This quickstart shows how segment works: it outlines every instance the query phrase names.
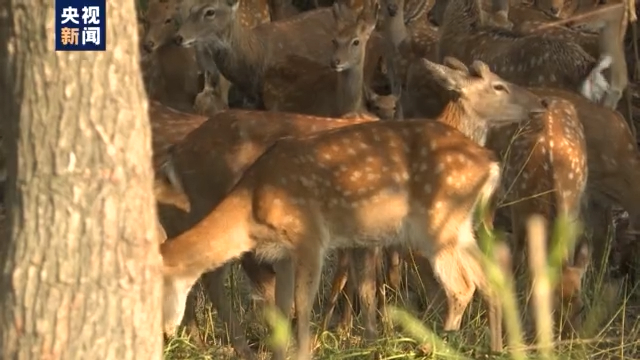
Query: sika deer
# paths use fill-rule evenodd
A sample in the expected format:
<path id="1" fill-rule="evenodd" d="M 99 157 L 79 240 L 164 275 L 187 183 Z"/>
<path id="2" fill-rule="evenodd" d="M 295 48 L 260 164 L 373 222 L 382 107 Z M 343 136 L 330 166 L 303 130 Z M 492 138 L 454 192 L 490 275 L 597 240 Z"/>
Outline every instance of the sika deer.
<path id="1" fill-rule="evenodd" d="M 543 116 L 533 118 L 521 124 L 507 126 L 491 134 L 486 147 L 499 153 L 504 167 L 502 176 L 503 200 L 508 202 L 511 212 L 512 228 L 514 244 L 515 265 L 526 264 L 526 223 L 530 216 L 539 214 L 545 217 L 550 228 L 547 234 L 553 234 L 552 228 L 558 217 L 575 222 L 581 220 L 581 208 L 588 176 L 586 143 L 583 128 L 574 105 L 570 101 L 557 97 L 545 97 L 548 101 L 548 110 Z M 562 297 L 558 304 L 564 306 L 562 314 L 580 314 L 569 309 L 581 309 L 579 286 L 587 263 L 581 259 L 575 262 L 576 266 L 568 266 L 574 262 L 568 254 L 573 254 L 574 243 L 566 243 L 566 239 L 556 239 L 565 253 L 559 287 L 564 287 L 561 292 Z M 576 329 L 578 317 L 570 317 L 569 321 Z"/>
<path id="2" fill-rule="evenodd" d="M 618 112 L 593 103 L 575 93 L 558 89 L 540 88 L 533 88 L 532 91 L 540 96 L 551 96 L 564 98 L 574 104 L 584 129 L 589 173 L 588 177 L 587 188 L 588 197 L 598 206 L 590 208 L 587 214 L 591 220 L 584 223 L 592 230 L 594 261 L 594 267 L 598 270 L 602 269 L 602 262 L 606 247 L 607 232 L 606 223 L 601 226 L 597 225 L 605 216 L 599 212 L 605 209 L 603 205 L 619 205 L 629 212 L 632 223 L 640 224 L 640 187 L 635 185 L 640 177 L 640 158 L 635 139 L 624 119 Z"/>
<path id="3" fill-rule="evenodd" d="M 190 110 L 194 100 L 199 91 L 199 69 L 193 49 L 185 49 L 167 43 L 175 31 L 175 24 L 172 17 L 176 5 L 175 1 L 162 1 L 157 0 L 149 2 L 147 12 L 142 19 L 146 29 L 142 43 L 147 62 L 148 63 L 141 67 L 146 76 L 146 84 L 148 95 L 151 99 L 157 100 L 174 108 L 186 111 Z"/>
<path id="4" fill-rule="evenodd" d="M 592 70 L 597 70 L 598 61 L 589 55 L 576 43 L 535 34 L 524 35 L 502 29 L 482 25 L 481 10 L 475 0 L 450 0 L 444 13 L 440 41 L 440 57 L 454 56 L 467 63 L 475 59 L 481 59 L 487 63 L 506 79 L 522 85 L 533 86 L 554 86 L 577 91 L 591 74 Z M 594 84 L 607 89 L 608 84 Z M 612 88 L 619 88 L 621 84 L 612 84 Z M 616 46 L 623 46 L 619 42 Z"/>
<path id="5" fill-rule="evenodd" d="M 258 111 L 229 110 L 217 114 L 193 131 L 182 141 L 176 143 L 162 169 L 166 178 L 170 178 L 176 191 L 184 191 L 188 196 L 191 209 L 189 226 L 204 218 L 224 197 L 226 193 L 237 181 L 246 168 L 252 163 L 279 138 L 290 136 L 301 136 L 315 132 L 362 122 L 368 120 L 363 118 L 340 119 L 322 118 L 294 114 Z M 202 281 L 210 298 L 230 330 L 233 345 L 237 352 L 245 358 L 252 358 L 252 352 L 248 347 L 237 318 L 231 311 L 223 287 L 226 269 L 222 268 L 203 276 Z M 269 303 L 282 303 L 282 295 L 274 294 L 275 275 L 268 265 L 260 263 L 249 253 L 242 258 L 242 267 L 249 277 L 257 293 Z M 182 114 L 173 116 L 177 119 L 188 119 L 194 115 Z M 277 276 L 287 276 L 287 273 L 280 272 Z M 187 311 L 191 311 L 194 306 L 187 306 Z M 194 317 L 192 313 L 185 317 Z"/>
<path id="6" fill-rule="evenodd" d="M 341 117 L 349 113 L 358 113 L 364 110 L 363 96 L 365 55 L 368 42 L 376 24 L 379 6 L 376 1 L 367 1 L 361 12 L 355 16 L 352 11 L 340 2 L 333 3 L 332 11 L 337 27 L 337 33 L 332 42 L 334 47 L 330 63 L 331 69 L 321 68 L 297 79 L 288 79 L 281 76 L 282 72 L 277 69 L 271 69 L 267 71 L 263 97 L 265 108 L 269 110 L 290 112 L 320 116 Z"/>
<path id="7" fill-rule="evenodd" d="M 449 308 L 444 330 L 459 330 L 462 315 L 477 286 L 490 304 L 490 325 L 492 332 L 492 349 L 497 350 L 502 347 L 500 307 L 490 289 L 478 258 L 478 250 L 473 233 L 472 213 L 477 203 L 491 197 L 499 181 L 499 164 L 493 160 L 493 154 L 447 124 L 453 124 L 462 131 L 483 137 L 487 127 L 525 118 L 528 113 L 544 111 L 539 98 L 516 86 L 502 81 L 480 63 L 474 64 L 480 75 L 469 78 L 446 67 L 423 60 L 433 68 L 435 77 L 440 79 L 448 90 L 458 94 L 439 119 L 441 123 L 428 120 L 413 120 L 401 122 L 371 122 L 320 133 L 303 139 L 283 139 L 276 143 L 247 170 L 234 188 L 215 209 L 192 229 L 160 245 L 164 261 L 165 287 L 164 319 L 166 332 L 172 332 L 182 315 L 188 291 L 202 273 L 217 268 L 249 251 L 255 251 L 258 257 L 274 261 L 292 258 L 296 273 L 295 302 L 298 324 L 298 359 L 309 359 L 310 312 L 325 254 L 329 248 L 402 244 L 422 249 L 429 258 L 437 277 L 446 289 Z M 276 358 L 284 358 L 284 353 L 277 353 Z M 280 306 L 286 312 L 291 306 Z M 487 100 L 495 105 L 488 108 Z"/>
<path id="8" fill-rule="evenodd" d="M 172 42 L 177 30 L 176 18 L 180 18 L 178 11 L 183 0 L 151 0 L 148 5 L 148 10 L 144 20 L 147 29 L 143 42 L 145 50 L 150 53 L 154 53 L 158 59 L 165 77 L 172 77 L 165 80 L 165 93 L 170 94 L 176 91 L 176 81 L 180 81 L 180 76 L 187 77 L 181 81 L 192 85 L 191 77 L 198 76 L 199 70 L 205 70 L 205 84 L 204 91 L 198 95 L 197 88 L 194 95 L 192 90 L 188 108 L 181 105 L 180 109 L 188 111 L 193 103 L 195 96 L 199 95 L 196 110 L 203 114 L 210 114 L 222 110 L 228 106 L 227 95 L 229 84 L 226 79 L 221 78 L 217 69 L 203 61 L 205 49 L 198 47 L 194 50 L 176 46 Z M 269 21 L 269 10 L 265 0 L 248 0 L 242 2 L 238 10 L 239 20 L 244 26 L 251 28 Z M 171 105 L 175 103 L 163 101 Z M 191 86 L 197 86 L 197 81 Z"/>
<path id="9" fill-rule="evenodd" d="M 289 58 L 305 58 L 321 67 L 328 67 L 329 63 L 328 55 L 331 51 L 331 44 L 329 40 L 333 35 L 336 24 L 330 9 L 320 9 L 307 12 L 283 21 L 261 25 L 253 29 L 245 28 L 237 19 L 238 0 L 199 0 L 194 2 L 176 37 L 176 42 L 186 47 L 194 45 L 206 47 L 209 51 L 207 61 L 216 64 L 223 75 L 235 85 L 256 104 L 261 106 L 266 70 L 279 68 L 285 73 L 303 74 L 309 69 L 303 66 L 299 68 Z M 375 50 L 375 42 L 369 41 L 368 55 L 365 66 L 365 74 L 372 74 L 378 62 L 379 51 Z"/>

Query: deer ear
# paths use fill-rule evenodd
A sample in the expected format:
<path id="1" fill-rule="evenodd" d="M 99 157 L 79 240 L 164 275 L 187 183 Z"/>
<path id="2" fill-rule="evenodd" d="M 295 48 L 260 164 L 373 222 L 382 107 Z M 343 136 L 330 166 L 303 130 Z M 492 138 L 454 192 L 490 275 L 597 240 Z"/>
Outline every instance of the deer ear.
<path id="1" fill-rule="evenodd" d="M 341 6 L 339 1 L 335 1 L 332 6 L 332 13 L 335 20 L 338 21 L 341 19 L 341 15 L 342 11 Z"/>
<path id="2" fill-rule="evenodd" d="M 462 78 L 459 72 L 449 68 L 449 67 L 432 62 L 424 58 L 421 58 L 422 64 L 430 73 L 433 79 L 441 86 L 447 90 L 454 91 L 460 93 L 462 92 Z"/>
<path id="3" fill-rule="evenodd" d="M 233 11 L 237 10 L 237 9 L 239 5 L 239 0 L 225 0 L 227 1 L 227 5 L 231 7 Z"/>
<path id="4" fill-rule="evenodd" d="M 468 75 L 469 74 L 469 70 L 467 66 L 462 62 L 456 58 L 448 56 L 444 58 L 443 63 L 446 66 L 452 69 L 460 71 Z"/>
<path id="5" fill-rule="evenodd" d="M 370 26 L 372 30 L 376 26 L 379 14 L 380 6 L 379 2 L 376 0 L 371 0 L 363 9 L 363 18 L 369 28 Z"/>
<path id="6" fill-rule="evenodd" d="M 487 64 L 479 60 L 475 60 L 471 65 L 470 70 L 470 74 L 473 75 L 481 77 L 485 79 L 489 78 L 491 74 L 491 70 L 489 68 Z"/>

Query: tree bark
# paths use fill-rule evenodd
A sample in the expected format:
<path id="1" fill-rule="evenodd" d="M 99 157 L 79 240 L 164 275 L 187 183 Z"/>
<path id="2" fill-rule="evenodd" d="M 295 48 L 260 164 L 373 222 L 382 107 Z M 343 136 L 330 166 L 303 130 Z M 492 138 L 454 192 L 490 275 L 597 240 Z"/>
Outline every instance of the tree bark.
<path id="1" fill-rule="evenodd" d="M 8 234 L 0 242 L 0 358 L 4 360 L 23 359 L 83 359 L 159 359 L 162 355 L 161 316 L 161 263 L 156 236 L 156 210 L 152 191 L 151 138 L 146 99 L 140 74 L 137 27 L 133 0 L 107 4 L 107 52 L 54 52 L 54 12 L 51 0 L 7 0 L 0 5 L 0 102 L 9 173 L 7 184 Z"/>

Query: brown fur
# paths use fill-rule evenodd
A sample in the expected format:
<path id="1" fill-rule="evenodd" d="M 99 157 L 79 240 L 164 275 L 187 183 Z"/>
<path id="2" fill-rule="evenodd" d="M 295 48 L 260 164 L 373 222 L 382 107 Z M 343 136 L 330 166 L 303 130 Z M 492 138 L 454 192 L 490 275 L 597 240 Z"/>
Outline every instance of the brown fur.
<path id="1" fill-rule="evenodd" d="M 522 34 L 485 25 L 482 20 L 481 13 L 476 0 L 448 0 L 441 27 L 440 50 L 440 57 L 454 56 L 466 63 L 478 58 L 487 62 L 495 71 L 507 80 L 526 86 L 552 86 L 577 91 L 596 64 L 596 60 L 582 49 L 577 43 L 538 34 Z"/>
<path id="2" fill-rule="evenodd" d="M 223 75 L 254 101 L 256 105 L 261 106 L 266 71 L 284 71 L 283 77 L 288 73 L 305 74 L 305 67 L 299 69 L 287 58 L 298 56 L 317 63 L 321 67 L 328 67 L 331 44 L 329 40 L 333 35 L 336 23 L 330 9 L 319 9 L 300 14 L 285 20 L 261 25 L 253 29 L 248 29 L 242 26 L 237 19 L 237 1 L 216 0 L 212 2 L 196 2 L 177 33 L 184 46 L 191 46 L 197 42 L 210 50 L 208 61 L 215 63 Z M 376 58 L 367 57 L 365 69 L 374 69 L 378 62 Z M 216 16 L 208 20 L 203 18 L 203 13 L 208 10 L 215 11 Z M 371 51 L 370 56 L 380 56 L 378 51 Z"/>
<path id="3" fill-rule="evenodd" d="M 310 62 L 309 73 L 297 78 L 286 78 L 281 76 L 282 71 L 267 71 L 263 100 L 266 109 L 271 110 L 292 112 L 320 116 L 341 117 L 349 113 L 358 113 L 364 110 L 363 96 L 365 56 L 368 41 L 374 29 L 376 22 L 379 6 L 377 2 L 369 1 L 359 14 L 339 3 L 334 3 L 332 8 L 337 28 L 337 33 L 333 40 L 333 49 L 330 63 L 331 69 L 315 66 Z"/>
<path id="4" fill-rule="evenodd" d="M 314 132 L 357 123 L 369 120 L 363 118 L 333 119 L 273 112 L 234 110 L 229 110 L 217 114 L 205 122 L 172 148 L 171 156 L 165 163 L 164 172 L 171 171 L 179 176 L 173 185 L 187 193 L 192 208 L 188 227 L 205 217 L 224 197 L 227 191 L 235 184 L 247 167 L 251 164 L 278 139 L 288 136 L 300 136 Z M 202 282 L 210 298 L 230 330 L 232 342 L 237 352 L 247 359 L 254 355 L 248 347 L 238 320 L 232 312 L 224 291 L 225 268 L 204 275 Z M 273 303 L 277 299 L 274 287 L 276 275 L 269 265 L 259 263 L 251 254 L 243 256 L 241 263 L 259 296 L 269 303 Z M 186 318 L 193 317 L 193 304 L 188 304 Z M 193 115 L 182 114 L 182 118 L 186 119 Z"/>

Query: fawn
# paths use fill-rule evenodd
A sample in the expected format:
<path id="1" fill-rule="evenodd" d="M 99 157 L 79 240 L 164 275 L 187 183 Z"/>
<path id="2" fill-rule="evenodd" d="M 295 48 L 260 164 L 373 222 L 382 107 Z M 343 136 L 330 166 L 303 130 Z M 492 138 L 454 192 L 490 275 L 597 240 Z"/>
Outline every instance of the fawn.
<path id="1" fill-rule="evenodd" d="M 298 359 L 309 359 L 311 303 L 316 293 L 324 255 L 329 248 L 402 244 L 422 249 L 428 256 L 436 276 L 446 289 L 449 304 L 445 330 L 459 329 L 463 313 L 477 286 L 489 302 L 493 350 L 502 348 L 500 307 L 488 284 L 478 258 L 478 249 L 473 232 L 472 213 L 477 203 L 491 197 L 499 182 L 500 167 L 491 152 L 445 123 L 455 124 L 456 128 L 481 133 L 481 128 L 510 122 L 544 110 L 540 99 L 525 90 L 501 80 L 482 63 L 474 64 L 477 76 L 467 77 L 447 67 L 427 62 L 447 89 L 461 95 L 450 103 L 438 122 L 426 119 L 400 122 L 370 122 L 319 133 L 303 139 L 281 139 L 247 169 L 240 180 L 211 213 L 190 230 L 162 244 L 160 249 L 164 259 L 165 293 L 164 312 L 165 332 L 172 332 L 182 315 L 189 290 L 202 273 L 216 269 L 247 252 L 255 251 L 257 256 L 272 261 L 290 259 L 295 271 L 295 303 L 298 322 Z M 284 359 L 284 353 L 276 351 L 275 358 Z M 285 313 L 291 306 L 280 306 Z"/>
<path id="2" fill-rule="evenodd" d="M 282 71 L 267 71 L 263 97 L 265 108 L 269 110 L 292 112 L 320 116 L 341 117 L 349 113 L 357 113 L 364 110 L 363 94 L 364 84 L 364 66 L 367 44 L 376 24 L 379 6 L 376 1 L 368 0 L 360 12 L 356 13 L 341 2 L 337 2 L 331 7 L 337 28 L 337 35 L 332 39 L 333 47 L 330 64 L 331 70 L 324 67 L 297 78 L 285 78 Z"/>

